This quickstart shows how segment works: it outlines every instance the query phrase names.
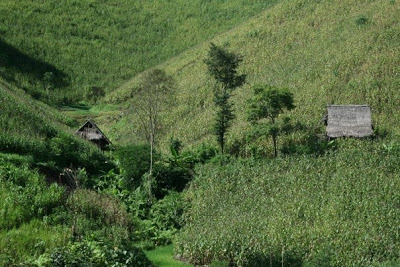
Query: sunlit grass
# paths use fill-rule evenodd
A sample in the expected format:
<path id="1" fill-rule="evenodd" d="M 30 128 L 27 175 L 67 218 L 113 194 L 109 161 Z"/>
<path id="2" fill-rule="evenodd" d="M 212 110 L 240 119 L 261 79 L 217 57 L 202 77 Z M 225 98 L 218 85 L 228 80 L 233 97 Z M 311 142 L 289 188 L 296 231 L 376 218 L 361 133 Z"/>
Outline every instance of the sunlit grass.
<path id="1" fill-rule="evenodd" d="M 174 258 L 173 253 L 173 246 L 172 244 L 167 246 L 161 247 L 159 247 L 153 250 L 145 252 L 146 256 L 152 261 L 155 266 L 166 267 L 187 267 L 194 266 L 182 262 Z"/>
<path id="2" fill-rule="evenodd" d="M 242 138 L 249 126 L 246 120 L 247 100 L 250 96 L 252 84 L 266 84 L 287 88 L 293 93 L 297 108 L 288 114 L 292 121 L 298 121 L 306 125 L 311 129 L 320 127 L 323 134 L 323 126 L 319 122 L 325 114 L 327 104 L 369 104 L 372 108 L 373 121 L 376 128 L 387 129 L 392 134 L 400 134 L 400 129 L 397 120 L 400 114 L 400 110 L 397 104 L 400 96 L 397 92 L 400 81 L 400 76 L 398 72 L 399 36 L 396 29 L 400 27 L 397 17 L 398 8 L 389 1 L 380 2 L 372 1 L 368 3 L 349 1 L 283 1 L 231 30 L 197 46 L 159 65 L 175 78 L 177 85 L 176 100 L 164 117 L 164 129 L 160 136 L 161 144 L 166 144 L 171 137 L 180 139 L 187 145 L 216 140 L 212 133 L 213 114 L 212 81 L 203 62 L 211 40 L 219 45 L 229 44 L 227 49 L 243 55 L 242 72 L 247 74 L 247 85 L 235 91 L 234 101 L 237 118 L 228 132 L 227 143 L 232 142 L 236 138 Z M 116 121 L 105 121 L 112 134 L 121 142 L 137 142 L 141 135 L 139 129 L 140 121 L 132 107 L 129 111 L 131 93 L 140 81 L 142 75 L 138 75 L 115 91 L 106 96 L 107 101 L 121 105 L 124 116 Z M 368 23 L 361 26 L 356 23 L 361 15 L 367 18 Z"/>

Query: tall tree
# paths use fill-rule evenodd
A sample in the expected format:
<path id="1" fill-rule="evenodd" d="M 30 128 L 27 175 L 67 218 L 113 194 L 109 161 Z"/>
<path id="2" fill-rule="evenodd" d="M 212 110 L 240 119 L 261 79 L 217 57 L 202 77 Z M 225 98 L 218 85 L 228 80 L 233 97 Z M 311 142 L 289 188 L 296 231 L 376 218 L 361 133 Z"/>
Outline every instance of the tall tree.
<path id="1" fill-rule="evenodd" d="M 150 201 L 152 197 L 152 187 L 151 189 L 153 168 L 154 150 L 161 127 L 161 123 L 162 113 L 168 108 L 171 103 L 172 95 L 174 87 L 174 81 L 172 76 L 166 74 L 163 70 L 157 69 L 153 69 L 144 74 L 142 81 L 140 85 L 133 94 L 134 107 L 136 110 L 142 123 L 142 128 L 146 138 L 150 145 L 150 163 L 148 180 L 149 194 Z"/>
<path id="2" fill-rule="evenodd" d="M 240 55 L 227 51 L 221 47 L 216 46 L 214 43 L 211 43 L 206 59 L 204 61 L 208 67 L 208 71 L 212 77 L 216 80 L 216 85 L 214 89 L 214 101 L 216 108 L 216 120 L 214 126 L 214 131 L 217 137 L 217 140 L 221 149 L 221 153 L 224 154 L 225 139 L 225 135 L 231 124 L 231 122 L 235 117 L 233 110 L 233 105 L 230 101 L 230 97 L 232 96 L 232 92 L 238 87 L 242 86 L 245 82 L 246 78 L 246 74 L 238 74 L 239 63 L 243 61 L 241 55 Z"/>
<path id="3" fill-rule="evenodd" d="M 272 138 L 274 149 L 274 156 L 277 157 L 277 138 L 279 134 L 280 130 L 276 120 L 279 115 L 285 110 L 291 110 L 295 108 L 293 94 L 286 89 L 282 89 L 267 85 L 258 85 L 253 87 L 254 92 L 254 96 L 250 99 L 250 103 L 248 120 L 255 126 L 259 126 L 263 127 L 267 131 L 264 131 L 266 134 L 271 136 Z"/>

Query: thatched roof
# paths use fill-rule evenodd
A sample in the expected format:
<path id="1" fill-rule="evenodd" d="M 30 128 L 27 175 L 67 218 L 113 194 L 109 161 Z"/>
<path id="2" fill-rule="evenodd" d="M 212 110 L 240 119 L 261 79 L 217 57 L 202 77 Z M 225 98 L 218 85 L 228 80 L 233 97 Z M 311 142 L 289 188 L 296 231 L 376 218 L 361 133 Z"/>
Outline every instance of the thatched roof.
<path id="1" fill-rule="evenodd" d="M 328 113 L 327 116 L 327 129 L 326 127 L 327 136 L 332 138 L 341 137 L 364 137 L 372 135 L 373 133 L 371 117 L 371 108 L 367 105 L 329 105 L 327 108 Z"/>
<path id="2" fill-rule="evenodd" d="M 102 148 L 104 148 L 109 145 L 111 145 L 111 142 L 99 128 L 95 123 L 90 120 L 88 120 L 73 134 L 77 135 L 98 145 Z"/>

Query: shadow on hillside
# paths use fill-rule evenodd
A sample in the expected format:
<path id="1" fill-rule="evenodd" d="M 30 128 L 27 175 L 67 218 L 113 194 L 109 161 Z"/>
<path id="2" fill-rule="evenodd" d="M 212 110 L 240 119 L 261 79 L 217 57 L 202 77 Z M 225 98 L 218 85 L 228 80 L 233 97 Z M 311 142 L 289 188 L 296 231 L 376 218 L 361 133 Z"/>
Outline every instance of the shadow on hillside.
<path id="1" fill-rule="evenodd" d="M 68 78 L 67 74 L 48 63 L 41 60 L 36 59 L 14 47 L 6 42 L 0 38 L 0 75 L 4 77 L 7 81 L 12 82 L 18 82 L 14 77 L 15 72 L 22 74 L 30 79 L 33 79 L 39 81 L 43 81 L 44 74 L 47 72 L 53 73 L 54 77 L 53 82 L 56 87 L 60 88 L 65 87 L 69 85 Z"/>

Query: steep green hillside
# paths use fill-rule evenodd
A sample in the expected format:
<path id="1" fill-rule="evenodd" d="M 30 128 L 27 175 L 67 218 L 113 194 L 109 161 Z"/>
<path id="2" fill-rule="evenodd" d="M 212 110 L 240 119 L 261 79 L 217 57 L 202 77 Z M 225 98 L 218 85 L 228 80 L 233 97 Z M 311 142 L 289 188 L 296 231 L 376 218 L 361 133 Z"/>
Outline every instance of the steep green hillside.
<path id="1" fill-rule="evenodd" d="M 208 39 L 234 26 L 253 15 L 274 4 L 277 0 L 261 1 L 246 1 L 242 0 L 226 1 L 203 1 L 199 0 L 185 1 L 176 0 L 170 1 L 153 0 L 149 1 L 108 0 L 58 1 L 20 1 L 6 0 L 0 2 L 0 75 L 11 81 L 37 97 L 49 101 L 63 102 L 70 100 L 81 100 L 84 90 L 93 87 L 99 87 L 107 91 L 111 91 L 136 74 L 169 58 L 200 42 Z M 43 77 L 46 72 L 53 73 L 54 77 Z M 47 86 L 54 87 L 46 92 Z"/>
<path id="2" fill-rule="evenodd" d="M 258 15 L 239 26 L 211 40 L 219 45 L 229 44 L 228 50 L 242 54 L 244 59 L 241 70 L 248 75 L 248 84 L 235 92 L 235 108 L 237 112 L 237 118 L 230 132 L 229 143 L 236 138 L 240 139 L 248 126 L 245 113 L 246 101 L 251 95 L 250 87 L 255 84 L 270 84 L 275 86 L 289 88 L 294 94 L 297 108 L 289 114 L 291 119 L 311 128 L 319 127 L 319 120 L 324 116 L 326 104 L 369 104 L 372 108 L 375 127 L 393 134 L 399 134 L 400 128 L 397 122 L 400 110 L 398 89 L 400 84 L 399 62 L 400 40 L 399 1 L 315 1 L 297 0 L 295 1 L 284 1 Z M 210 45 L 207 41 L 158 66 L 174 77 L 177 83 L 176 104 L 169 109 L 165 122 L 164 142 L 173 136 L 189 144 L 215 139 L 210 132 L 213 119 L 212 80 L 206 73 L 206 65 L 202 62 Z M 134 111 L 125 110 L 123 118 L 110 118 L 108 132 L 121 142 L 135 141 L 138 137 L 138 120 Z M 118 103 L 125 101 L 128 108 L 131 91 L 141 81 L 139 75 L 106 97 L 109 102 Z"/>
<path id="3" fill-rule="evenodd" d="M 29 156 L 34 158 L 32 164 L 38 164 L 49 172 L 48 168 L 54 169 L 56 176 L 64 167 L 75 167 L 73 168 L 85 167 L 90 174 L 94 174 L 100 171 L 109 168 L 105 157 L 95 146 L 72 135 L 73 131 L 69 126 L 76 126 L 76 122 L 63 115 L 58 111 L 39 101 L 33 99 L 23 91 L 0 80 L 0 101 L 1 105 L 0 120 L 0 153 L 10 153 Z"/>

